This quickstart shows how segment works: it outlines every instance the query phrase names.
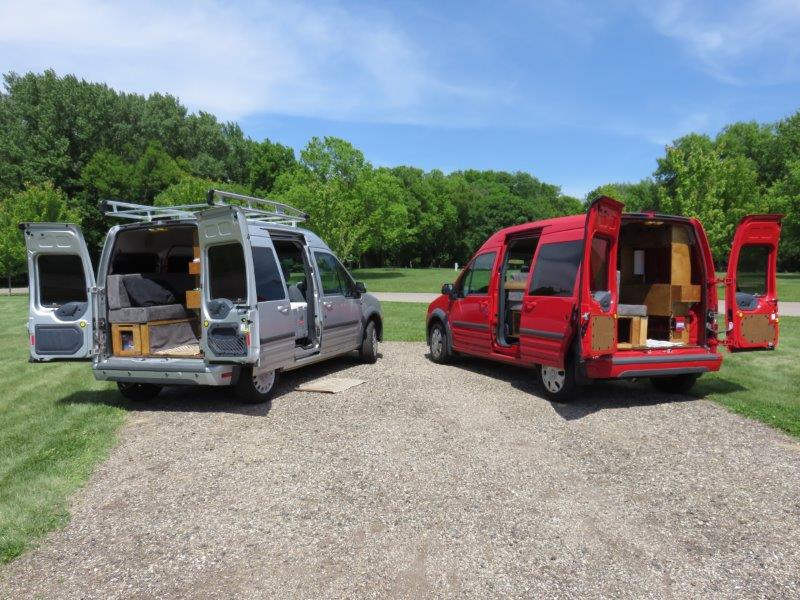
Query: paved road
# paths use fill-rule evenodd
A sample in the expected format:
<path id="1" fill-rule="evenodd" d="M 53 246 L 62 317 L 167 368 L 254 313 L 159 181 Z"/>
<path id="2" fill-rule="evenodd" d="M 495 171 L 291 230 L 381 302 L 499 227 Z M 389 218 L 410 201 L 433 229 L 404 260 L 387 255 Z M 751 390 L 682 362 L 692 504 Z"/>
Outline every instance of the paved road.
<path id="1" fill-rule="evenodd" d="M 373 367 L 346 358 L 286 376 L 272 405 L 248 408 L 235 404 L 225 392 L 175 391 L 148 405 L 125 405 L 131 412 L 117 448 L 73 501 L 71 523 L 46 538 L 39 547 L 0 570 L 0 598 L 317 597 L 707 597 L 797 597 L 800 592 L 800 443 L 771 429 L 728 412 L 707 401 L 657 394 L 645 383 L 597 386 L 572 405 L 554 405 L 539 398 L 527 371 L 475 361 L 439 367 L 427 360 L 423 344 L 382 344 L 383 358 Z M 293 392 L 295 385 L 326 374 L 367 379 L 367 383 L 338 395 Z M 108 402 L 106 395 L 86 391 L 65 401 Z"/>
<path id="2" fill-rule="evenodd" d="M 438 297 L 438 294 L 430 293 L 411 293 L 389 292 L 375 292 L 373 293 L 380 301 L 395 302 L 429 303 Z M 800 302 L 779 302 L 781 316 L 800 316 Z M 718 310 L 723 313 L 725 309 L 725 302 L 720 300 Z"/>

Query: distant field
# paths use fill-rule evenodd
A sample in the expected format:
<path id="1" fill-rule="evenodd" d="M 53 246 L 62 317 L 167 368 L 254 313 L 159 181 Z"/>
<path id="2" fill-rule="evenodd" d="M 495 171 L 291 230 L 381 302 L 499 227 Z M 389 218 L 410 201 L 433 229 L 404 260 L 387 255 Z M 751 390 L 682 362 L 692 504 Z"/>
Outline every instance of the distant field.
<path id="1" fill-rule="evenodd" d="M 358 280 L 365 283 L 369 291 L 380 292 L 421 292 L 438 293 L 443 283 L 453 282 L 458 273 L 450 268 L 417 269 L 397 268 L 375 268 L 371 269 L 357 269 L 352 271 L 353 276 Z M 778 278 L 778 291 L 780 300 L 800 302 L 800 273 L 779 273 Z M 719 272 L 718 276 L 725 276 Z"/>

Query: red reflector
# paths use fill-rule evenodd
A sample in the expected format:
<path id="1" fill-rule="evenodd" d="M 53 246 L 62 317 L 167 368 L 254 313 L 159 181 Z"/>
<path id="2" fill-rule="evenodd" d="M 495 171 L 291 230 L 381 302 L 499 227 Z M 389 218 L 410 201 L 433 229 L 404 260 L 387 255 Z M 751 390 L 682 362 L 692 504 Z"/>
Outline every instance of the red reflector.
<path id="1" fill-rule="evenodd" d="M 221 378 L 225 379 L 233 377 L 232 376 L 232 371 L 228 371 L 230 372 L 226 372 L 221 375 Z"/>
<path id="2" fill-rule="evenodd" d="M 35 337 L 36 336 L 32 335 L 30 337 L 30 342 L 31 346 L 35 346 Z"/>

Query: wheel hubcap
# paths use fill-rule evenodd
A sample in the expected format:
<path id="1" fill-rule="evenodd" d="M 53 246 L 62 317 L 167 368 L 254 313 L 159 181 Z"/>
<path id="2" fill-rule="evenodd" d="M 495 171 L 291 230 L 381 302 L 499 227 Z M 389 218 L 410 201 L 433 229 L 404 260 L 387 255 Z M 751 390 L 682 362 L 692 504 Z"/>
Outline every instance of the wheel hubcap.
<path id="1" fill-rule="evenodd" d="M 547 366 L 543 366 L 541 370 L 541 375 L 543 384 L 548 391 L 552 393 L 558 393 L 563 389 L 565 381 L 565 370 Z"/>
<path id="2" fill-rule="evenodd" d="M 431 338 L 431 351 L 434 356 L 437 357 L 441 356 L 443 344 L 443 338 L 441 330 L 438 326 L 432 331 Z"/>
<path id="3" fill-rule="evenodd" d="M 254 386 L 259 393 L 265 394 L 271 390 L 275 381 L 275 371 L 270 371 L 256 375 L 253 375 L 252 379 Z"/>

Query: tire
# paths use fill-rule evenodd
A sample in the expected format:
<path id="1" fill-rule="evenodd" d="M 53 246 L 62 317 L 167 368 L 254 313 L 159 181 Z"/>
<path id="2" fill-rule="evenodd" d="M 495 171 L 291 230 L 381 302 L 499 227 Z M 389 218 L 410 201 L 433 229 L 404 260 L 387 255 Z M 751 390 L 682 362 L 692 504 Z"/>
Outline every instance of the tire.
<path id="1" fill-rule="evenodd" d="M 122 396 L 129 400 L 140 402 L 152 400 L 161 392 L 162 386 L 144 383 L 122 382 L 117 382 L 118 390 Z"/>
<path id="2" fill-rule="evenodd" d="M 428 337 L 428 342 L 431 360 L 435 363 L 440 364 L 446 364 L 451 362 L 453 355 L 449 345 L 445 328 L 442 322 L 437 320 L 431 327 Z"/>
<path id="3" fill-rule="evenodd" d="M 249 404 L 257 404 L 267 402 L 271 399 L 276 387 L 278 376 L 278 371 L 263 372 L 256 376 L 253 375 L 252 367 L 243 367 L 240 373 L 238 381 L 236 385 L 236 394 L 242 402 Z"/>
<path id="4" fill-rule="evenodd" d="M 359 350 L 359 354 L 361 362 L 369 364 L 373 364 L 377 362 L 378 358 L 378 344 L 376 322 L 370 319 L 364 332 L 364 336 Z"/>
<path id="5" fill-rule="evenodd" d="M 561 403 L 567 403 L 574 399 L 578 390 L 578 386 L 575 380 L 574 364 L 572 360 L 568 360 L 563 369 L 540 365 L 538 370 L 541 385 L 545 398 L 551 401 Z"/>
<path id="6" fill-rule="evenodd" d="M 685 394 L 689 392 L 699 377 L 699 375 L 690 373 L 663 377 L 655 377 L 651 378 L 651 383 L 656 389 L 662 392 L 674 394 Z"/>

